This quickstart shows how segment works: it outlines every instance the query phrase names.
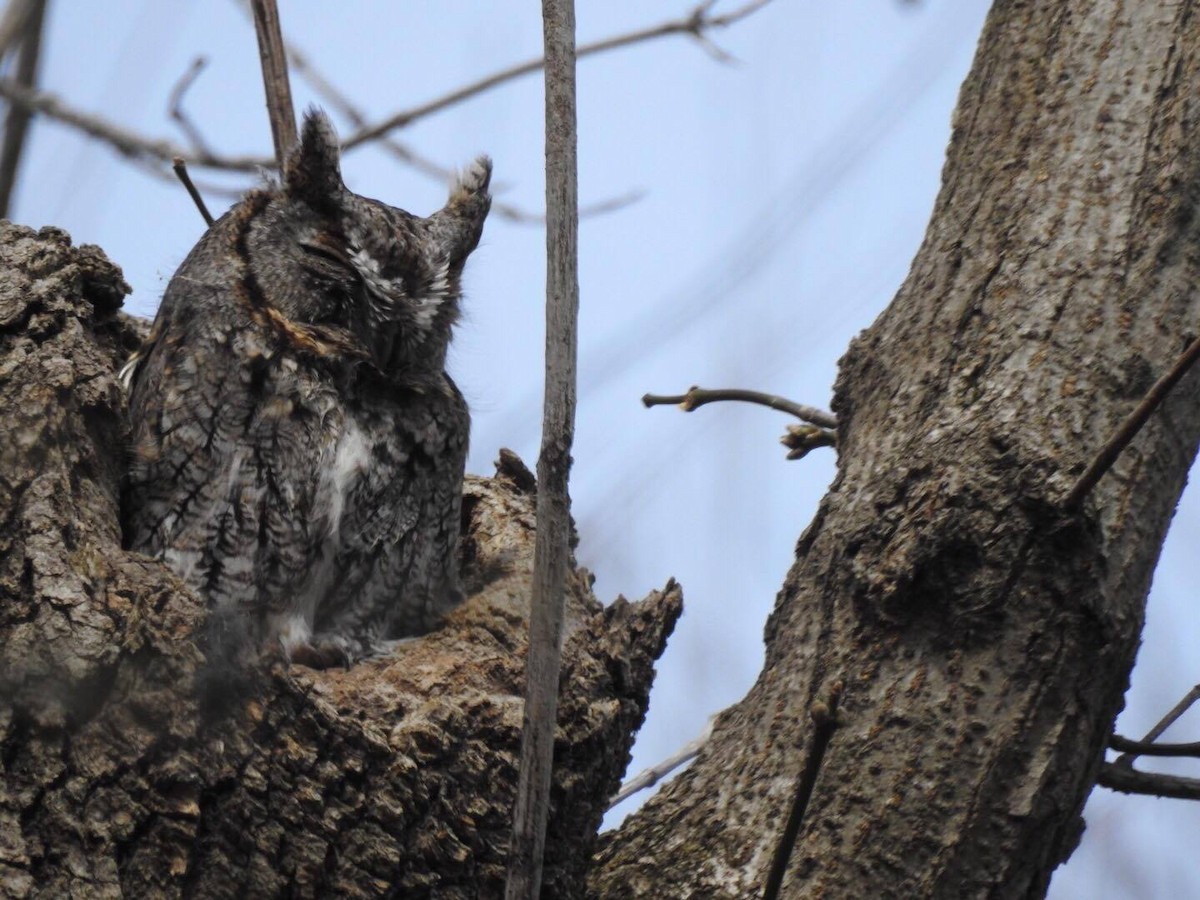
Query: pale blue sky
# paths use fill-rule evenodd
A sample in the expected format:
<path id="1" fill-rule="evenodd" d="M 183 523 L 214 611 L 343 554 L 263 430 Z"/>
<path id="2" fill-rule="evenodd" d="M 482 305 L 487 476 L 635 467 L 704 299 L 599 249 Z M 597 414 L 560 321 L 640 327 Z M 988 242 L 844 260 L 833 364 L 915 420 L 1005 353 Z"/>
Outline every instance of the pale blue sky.
<path id="1" fill-rule="evenodd" d="M 638 597 L 675 575 L 684 586 L 686 611 L 666 653 L 631 773 L 669 754 L 700 731 L 709 715 L 743 695 L 762 665 L 762 628 L 801 534 L 833 473 L 831 452 L 788 463 L 776 441 L 788 420 L 767 410 L 719 404 L 688 415 L 639 405 L 643 392 L 678 392 L 693 384 L 757 388 L 827 407 L 837 361 L 850 338 L 874 319 L 901 283 L 922 235 L 938 185 L 951 112 L 988 4 L 982 0 L 776 2 L 715 38 L 739 62 L 720 64 L 687 38 L 670 38 L 582 60 L 579 72 L 581 200 L 586 204 L 644 188 L 647 196 L 627 209 L 584 221 L 581 230 L 581 387 L 573 489 L 582 563 L 595 571 L 600 598 Z M 197 54 L 211 61 L 186 103 L 212 146 L 226 152 L 270 152 L 253 31 L 233 0 L 51 2 L 43 83 L 76 105 L 146 134 L 184 140 L 165 115 L 169 91 Z M 371 116 L 382 116 L 541 52 L 539 4 L 416 1 L 403 4 L 290 0 L 281 4 L 285 34 Z M 129 309 L 150 316 L 170 275 L 202 232 L 203 224 L 176 183 L 154 179 L 108 150 L 55 124 L 36 124 L 13 216 L 22 223 L 65 227 L 78 242 L 100 243 L 135 288 Z M 500 446 L 512 446 L 532 465 L 539 438 L 544 233 L 493 216 L 467 271 L 466 319 L 453 351 L 453 373 L 474 407 L 471 471 L 488 472 Z M 1081 849 L 1051 885 L 1052 898 L 1172 898 L 1200 895 L 1194 836 L 1200 829 L 1200 805 L 1095 792 Z M 399 137 L 446 167 L 464 164 L 481 151 L 492 154 L 502 200 L 536 211 L 542 198 L 541 81 L 536 74 L 419 122 Z M 1139 735 L 1200 678 L 1191 548 L 1200 540 L 1196 500 L 1185 496 L 1151 600 L 1145 642 L 1121 729 Z M 445 187 L 371 147 L 346 154 L 343 168 L 350 187 L 423 215 L 441 204 Z M 685 15 L 688 2 L 578 2 L 580 42 Z M 1197 714 L 1174 731 L 1180 740 L 1197 738 Z M 300 107 L 315 99 L 303 81 L 293 84 Z M 210 198 L 215 213 L 230 201 Z"/>

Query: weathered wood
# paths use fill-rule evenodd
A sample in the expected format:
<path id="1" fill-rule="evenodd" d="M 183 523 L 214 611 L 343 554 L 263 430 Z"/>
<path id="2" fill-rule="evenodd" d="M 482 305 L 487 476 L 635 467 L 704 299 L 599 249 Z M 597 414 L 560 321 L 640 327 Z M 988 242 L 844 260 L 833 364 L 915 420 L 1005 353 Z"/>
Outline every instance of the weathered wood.
<path id="1" fill-rule="evenodd" d="M 9 897 L 488 897 L 502 893 L 515 792 L 535 519 L 532 486 L 511 457 L 495 479 L 471 478 L 464 501 L 464 581 L 470 597 L 437 632 L 402 645 L 392 657 L 341 670 L 272 667 L 260 674 L 257 694 L 222 723 L 200 723 L 190 687 L 200 657 L 191 640 L 204 615 L 200 604 L 161 564 L 121 550 L 117 500 L 127 425 L 115 370 L 137 342 L 138 327 L 117 312 L 126 289 L 118 272 L 95 247 L 72 248 L 64 232 L 0 225 L 0 403 L 9 412 L 0 436 L 0 699 L 0 896 Z M 606 801 L 619 785 L 634 732 L 643 720 L 655 659 L 681 609 L 675 584 L 641 602 L 599 606 L 585 570 L 569 573 L 562 701 L 544 896 L 577 897 Z"/>

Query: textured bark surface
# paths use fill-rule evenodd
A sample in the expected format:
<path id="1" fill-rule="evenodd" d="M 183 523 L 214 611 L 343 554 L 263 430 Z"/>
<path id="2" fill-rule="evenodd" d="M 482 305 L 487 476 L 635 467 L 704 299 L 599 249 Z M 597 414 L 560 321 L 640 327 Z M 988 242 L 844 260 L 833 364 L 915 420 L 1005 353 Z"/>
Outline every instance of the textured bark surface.
<path id="1" fill-rule="evenodd" d="M 200 657 L 191 639 L 203 616 L 202 606 L 160 564 L 122 551 L 116 510 L 126 428 L 116 368 L 138 342 L 138 324 L 117 312 L 127 289 L 118 270 L 93 247 L 72 248 L 65 233 L 0 224 L 0 399 L 6 418 L 0 445 L 0 897 L 489 897 L 502 893 L 518 752 L 534 528 L 534 480 L 518 461 L 504 455 L 496 478 L 470 480 L 464 503 L 464 580 L 471 598 L 435 633 L 402 645 L 392 657 L 342 671 L 272 668 L 261 673 L 254 696 L 217 723 L 198 720 L 190 686 Z M 577 897 L 607 797 L 616 790 L 646 707 L 653 665 L 682 606 L 675 584 L 641 602 L 599 606 L 581 569 L 571 576 L 544 897 Z"/>
<path id="2" fill-rule="evenodd" d="M 786 870 L 784 897 L 1037 897 L 1078 838 L 1080 817 L 1133 664 L 1151 573 L 1200 436 L 1200 388 L 1195 371 L 1183 381 L 1075 517 L 1057 506 L 1091 457 L 1200 327 L 1200 249 L 1199 24 L 1192 2 L 998 0 L 960 100 L 941 191 L 924 243 L 894 303 L 852 346 L 842 362 L 834 403 L 840 420 L 838 477 L 797 547 L 797 556 L 766 629 L 767 661 L 755 688 L 719 719 L 713 738 L 695 764 L 602 843 L 590 886 L 593 897 L 760 897 L 811 742 L 810 706 L 843 681 L 840 719 Z"/>

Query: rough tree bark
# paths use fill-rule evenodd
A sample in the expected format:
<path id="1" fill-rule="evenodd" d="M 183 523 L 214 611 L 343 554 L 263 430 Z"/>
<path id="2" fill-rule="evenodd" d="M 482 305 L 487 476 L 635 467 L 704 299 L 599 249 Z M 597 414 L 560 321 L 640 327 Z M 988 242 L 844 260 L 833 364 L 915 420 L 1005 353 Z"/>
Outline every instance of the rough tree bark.
<path id="1" fill-rule="evenodd" d="M 128 286 L 96 247 L 72 248 L 64 232 L 0 224 L 0 405 L 6 411 L 0 463 L 0 895 L 7 897 L 490 897 L 502 892 L 516 774 L 534 530 L 534 478 L 516 458 L 504 453 L 495 479 L 471 479 L 464 502 L 464 582 L 471 596 L 439 632 L 401 646 L 394 657 L 341 671 L 274 668 L 263 673 L 259 695 L 217 723 L 198 720 L 190 686 L 199 656 L 191 639 L 204 611 L 162 565 L 122 551 L 116 506 L 127 424 L 115 370 L 138 341 L 137 324 L 117 312 Z M 655 660 L 682 606 L 675 584 L 641 602 L 600 606 L 590 591 L 590 575 L 579 569 L 569 579 L 563 682 L 543 896 L 577 897 L 606 802 L 619 785 L 634 734 L 644 715 Z"/>
<path id="2" fill-rule="evenodd" d="M 1200 251 L 1199 26 L 1191 2 L 999 0 L 990 13 L 972 71 L 962 89 L 941 190 L 923 246 L 894 302 L 851 346 L 840 367 L 833 404 L 840 420 L 838 476 L 805 533 L 766 630 L 767 660 L 758 682 L 743 701 L 724 713 L 700 759 L 602 844 L 591 896 L 672 896 L 759 897 L 811 744 L 810 705 L 844 682 L 839 722 L 786 870 L 785 897 L 1034 897 L 1043 894 L 1054 866 L 1070 852 L 1134 658 L 1151 574 L 1200 436 L 1200 396 L 1196 374 L 1189 374 L 1076 516 L 1062 512 L 1060 503 L 1091 457 L 1200 327 Z"/>
<path id="3" fill-rule="evenodd" d="M 805 897 L 1038 896 L 1079 835 L 1080 813 L 1129 677 L 1152 569 L 1200 436 L 1200 386 L 1194 373 L 1183 382 L 1077 514 L 1060 503 L 1094 452 L 1198 329 L 1200 154 L 1192 147 L 1200 115 L 1200 23 L 1187 0 L 998 0 L 962 94 L 940 194 L 925 242 L 894 304 L 849 348 L 838 379 L 839 475 L 806 532 L 766 629 L 767 663 L 753 691 L 723 715 L 702 757 L 617 831 L 603 838 L 589 879 L 591 897 L 760 897 L 812 747 L 811 709 L 842 683 L 838 724 L 787 863 L 784 895 Z M 9 420 L 0 447 L 0 642 L 6 704 L 0 712 L 0 888 L 9 895 L 146 896 L 316 895 L 495 896 L 501 887 L 519 717 L 519 684 L 532 526 L 528 479 L 515 465 L 470 488 L 467 557 L 475 595 L 443 632 L 407 646 L 395 661 L 339 673 L 269 672 L 259 698 L 226 724 L 198 728 L 187 694 L 198 606 L 160 567 L 121 552 L 115 518 L 122 402 L 110 374 L 131 333 L 117 314 L 120 276 L 94 249 L 69 250 L 61 234 L 6 228 L 0 238 L 0 398 Z M 577 895 L 601 800 L 614 783 L 645 703 L 651 665 L 679 608 L 677 589 L 599 612 L 581 575 L 574 583 L 547 895 Z"/>

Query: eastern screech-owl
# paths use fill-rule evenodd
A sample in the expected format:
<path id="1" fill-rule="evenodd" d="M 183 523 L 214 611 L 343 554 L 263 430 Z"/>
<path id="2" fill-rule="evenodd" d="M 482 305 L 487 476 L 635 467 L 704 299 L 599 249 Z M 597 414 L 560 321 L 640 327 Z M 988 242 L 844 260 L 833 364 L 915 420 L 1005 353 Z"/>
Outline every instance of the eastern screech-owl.
<path id="1" fill-rule="evenodd" d="M 463 397 L 443 369 L 451 330 L 459 314 L 460 278 L 467 257 L 477 245 L 489 207 L 490 160 L 482 156 L 458 179 L 444 208 L 425 219 L 349 191 L 341 179 L 337 137 L 323 113 L 311 111 L 277 185 L 251 192 L 208 230 L 177 271 L 165 293 L 147 344 L 126 369 L 131 381 L 132 459 L 124 500 L 129 548 L 163 559 L 209 603 L 208 665 L 235 664 L 274 641 L 290 659 L 316 666 L 352 662 L 386 647 L 389 640 L 426 631 L 458 600 L 457 546 L 469 417 Z"/>

